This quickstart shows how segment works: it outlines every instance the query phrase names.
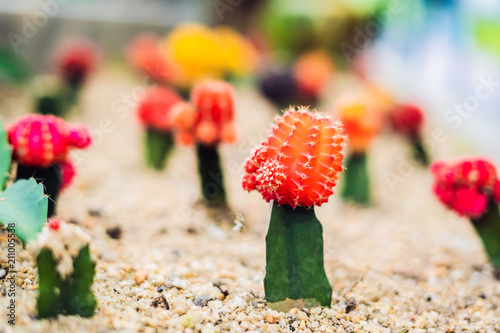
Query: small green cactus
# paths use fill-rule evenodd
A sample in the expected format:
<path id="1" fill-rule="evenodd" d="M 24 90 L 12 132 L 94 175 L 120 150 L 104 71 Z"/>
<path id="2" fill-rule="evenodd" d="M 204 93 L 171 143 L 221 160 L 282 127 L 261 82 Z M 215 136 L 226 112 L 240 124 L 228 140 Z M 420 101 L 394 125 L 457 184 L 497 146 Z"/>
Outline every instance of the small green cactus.
<path id="1" fill-rule="evenodd" d="M 346 172 L 344 173 L 343 184 L 341 195 L 345 200 L 351 200 L 360 204 L 368 204 L 370 201 L 370 181 L 367 169 L 367 160 L 366 153 L 354 153 L 349 156 L 346 156 L 346 160 L 345 164 Z"/>
<path id="2" fill-rule="evenodd" d="M 34 102 L 34 111 L 44 115 L 54 115 L 60 117 L 65 117 L 71 108 L 71 104 L 72 94 L 70 89 L 66 83 L 58 77 L 52 76 L 39 76 L 32 81 L 32 90 Z"/>
<path id="3" fill-rule="evenodd" d="M 225 186 L 224 188 L 223 173 L 220 158 L 216 146 L 210 146 L 202 144 L 197 144 L 196 148 L 198 159 L 198 170 L 200 175 L 202 195 L 209 205 L 214 206 L 227 206 Z"/>
<path id="4" fill-rule="evenodd" d="M 152 168 L 156 170 L 162 170 L 165 166 L 169 156 L 175 146 L 173 136 L 170 132 L 165 132 L 157 130 L 153 128 L 147 128 L 145 135 L 145 157 L 147 165 Z"/>
<path id="5" fill-rule="evenodd" d="M 78 315 L 84 317 L 90 317 L 94 314 L 97 302 L 91 288 L 94 280 L 96 263 L 91 258 L 88 242 L 88 237 L 82 233 L 78 227 L 62 223 L 56 218 L 51 218 L 39 241 L 41 244 L 34 245 L 38 252 L 36 259 L 39 277 L 39 284 L 37 304 L 37 314 L 39 318 L 50 318 L 59 315 Z M 66 252 L 60 254 L 61 248 L 53 243 L 62 241 Z M 65 228 L 64 232 L 60 232 L 59 228 Z"/>

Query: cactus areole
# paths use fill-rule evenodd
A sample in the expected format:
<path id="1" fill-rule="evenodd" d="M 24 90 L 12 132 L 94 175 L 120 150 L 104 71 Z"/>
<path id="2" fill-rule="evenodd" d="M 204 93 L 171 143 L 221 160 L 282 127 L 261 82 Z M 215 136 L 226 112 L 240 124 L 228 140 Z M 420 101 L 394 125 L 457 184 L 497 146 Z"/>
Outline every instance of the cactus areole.
<path id="1" fill-rule="evenodd" d="M 500 212 L 499 208 L 500 200 L 500 183 L 495 166 L 490 162 L 483 159 L 468 159 L 455 163 L 435 162 L 430 169 L 435 177 L 434 191 L 441 202 L 448 208 L 469 219 L 480 237 L 490 261 L 497 272 L 496 276 L 500 279 Z"/>
<path id="2" fill-rule="evenodd" d="M 243 179 L 243 187 L 248 191 L 256 190 L 261 193 L 264 199 L 271 203 L 270 223 L 266 239 L 266 276 L 264 282 L 267 301 L 271 308 L 282 311 L 287 311 L 294 307 L 330 306 L 332 290 L 327 278 L 324 267 L 322 226 L 315 215 L 313 206 L 319 206 L 326 202 L 333 193 L 338 173 L 342 171 L 342 147 L 344 139 L 339 125 L 327 118 L 301 108 L 297 110 L 289 110 L 276 120 L 276 123 L 268 137 L 254 152 L 245 165 L 246 174 Z"/>
<path id="3" fill-rule="evenodd" d="M 25 179 L 34 178 L 45 186 L 45 192 L 50 198 L 48 212 L 49 217 L 55 214 L 55 203 L 60 191 L 71 184 L 75 171 L 74 166 L 69 157 L 69 152 L 73 149 L 82 149 L 88 147 L 92 140 L 88 128 L 82 125 L 70 126 L 63 119 L 49 115 L 33 115 L 22 116 L 8 128 L 8 138 L 13 150 L 13 158 L 18 164 L 16 179 Z"/>

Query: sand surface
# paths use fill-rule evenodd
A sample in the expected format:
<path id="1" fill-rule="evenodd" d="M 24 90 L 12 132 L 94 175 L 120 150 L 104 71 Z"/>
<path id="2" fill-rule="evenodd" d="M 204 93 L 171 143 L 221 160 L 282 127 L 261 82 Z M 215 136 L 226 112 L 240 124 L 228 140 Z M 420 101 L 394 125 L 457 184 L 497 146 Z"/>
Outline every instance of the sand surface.
<path id="1" fill-rule="evenodd" d="M 146 171 L 142 161 L 141 129 L 134 117 L 133 104 L 143 86 L 137 78 L 113 69 L 109 69 L 91 79 L 85 90 L 79 110 L 75 110 L 69 121 L 86 123 L 93 131 L 96 143 L 89 151 L 73 156 L 78 164 L 78 176 L 73 186 L 62 195 L 58 204 L 58 214 L 63 220 L 77 224 L 92 237 L 91 248 L 98 262 L 94 290 L 98 300 L 98 310 L 93 318 L 60 317 L 56 320 L 35 320 L 36 281 L 32 256 L 18 245 L 17 316 L 15 328 L 7 324 L 5 315 L 9 297 L 0 295 L 0 332 L 243 332 L 248 331 L 271 332 L 500 332 L 500 282 L 494 279 L 478 238 L 469 222 L 444 209 L 430 193 L 431 177 L 427 171 L 415 166 L 407 170 L 401 166 L 403 160 L 410 161 L 405 144 L 386 134 L 376 141 L 371 152 L 370 166 L 373 178 L 374 206 L 365 208 L 343 203 L 335 196 L 316 212 L 324 227 L 326 271 L 333 288 L 332 308 L 295 309 L 287 313 L 278 313 L 267 308 L 263 291 L 268 204 L 256 192 L 249 194 L 241 189 L 242 164 L 254 146 L 264 139 L 273 117 L 272 108 L 252 89 L 245 87 L 238 89 L 238 122 L 242 131 L 242 139 L 237 145 L 221 147 L 230 203 L 244 225 L 240 231 L 235 231 L 230 224 L 218 225 L 200 202 L 195 154 L 192 148 L 177 148 L 164 172 Z M 8 122 L 29 109 L 29 100 L 24 93 L 4 89 L 0 91 L 2 116 Z M 444 155 L 456 150 L 452 142 L 445 142 L 434 150 L 434 155 Z M 121 239 L 112 239 L 106 231 L 117 226 L 121 231 Z M 1 247 L 0 261 L 5 263 L 6 251 Z M 387 179 L 395 174 L 399 177 L 394 184 Z M 5 245 L 6 234 L 2 232 L 0 241 Z"/>

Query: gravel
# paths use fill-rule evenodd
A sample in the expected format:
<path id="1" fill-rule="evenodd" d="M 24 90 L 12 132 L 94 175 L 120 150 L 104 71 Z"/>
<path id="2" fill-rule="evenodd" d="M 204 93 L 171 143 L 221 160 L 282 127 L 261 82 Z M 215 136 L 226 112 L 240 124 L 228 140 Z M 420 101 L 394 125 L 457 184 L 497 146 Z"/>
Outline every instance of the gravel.
<path id="1" fill-rule="evenodd" d="M 58 210 L 63 220 L 76 222 L 92 239 L 91 247 L 97 262 L 96 282 L 93 287 L 98 300 L 98 310 L 92 319 L 59 316 L 56 320 L 35 320 L 37 281 L 32 257 L 18 244 L 16 311 L 16 327 L 0 320 L 0 332 L 249 332 L 500 332 L 500 282 L 494 279 L 478 238 L 469 222 L 444 209 L 430 194 L 431 178 L 427 172 L 416 167 L 400 176 L 395 184 L 388 181 L 388 173 L 398 173 L 398 163 L 407 156 L 406 146 L 386 133 L 373 146 L 370 163 L 373 176 L 374 204 L 365 208 L 340 202 L 335 196 L 316 212 L 324 227 L 326 271 L 333 288 L 332 308 L 293 309 L 287 313 L 273 311 L 266 306 L 263 288 L 265 269 L 265 240 L 268 206 L 257 193 L 248 194 L 240 188 L 241 166 L 251 148 L 261 141 L 272 118 L 272 108 L 251 89 L 239 88 L 238 119 L 244 139 L 234 147 L 221 147 L 229 199 L 241 225 L 237 226 L 218 221 L 198 202 L 200 198 L 194 152 L 188 148 L 176 148 L 165 172 L 155 172 L 145 169 L 142 163 L 141 132 L 132 114 L 124 116 L 122 97 L 128 98 L 138 91 L 137 81 L 115 69 L 108 69 L 92 79 L 84 93 L 80 113 L 76 111 L 70 120 L 86 122 L 93 130 L 97 143 L 88 153 L 76 156 L 79 172 L 75 185 L 61 195 Z M 19 103 L 6 103 L 7 122 L 21 114 L 28 102 L 18 94 Z M 450 140 L 434 149 L 433 156 L 449 156 L 461 150 Z M 9 297 L 4 295 L 0 297 L 0 317 L 5 318 Z M 120 226 L 120 237 L 110 237 L 107 231 Z M 0 262 L 5 263 L 7 248 L 1 247 Z M 0 233 L 0 244 L 6 244 L 6 233 Z M 102 123 L 109 120 L 112 129 L 103 129 Z M 0 289 L 7 286 L 7 281 L 0 280 Z"/>

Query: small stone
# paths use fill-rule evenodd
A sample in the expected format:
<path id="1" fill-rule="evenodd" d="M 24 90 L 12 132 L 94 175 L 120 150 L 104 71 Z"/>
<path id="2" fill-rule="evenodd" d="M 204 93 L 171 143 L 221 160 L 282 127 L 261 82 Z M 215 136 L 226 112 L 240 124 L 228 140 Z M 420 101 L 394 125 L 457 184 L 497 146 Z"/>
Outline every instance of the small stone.
<path id="1" fill-rule="evenodd" d="M 135 277 L 134 277 L 137 284 L 142 284 L 147 279 L 147 275 L 144 271 L 140 271 L 135 274 Z"/>
<path id="2" fill-rule="evenodd" d="M 165 297 L 166 296 L 161 295 L 153 300 L 152 306 L 156 308 L 160 307 L 165 309 L 169 311 L 170 307 Z"/>
<path id="3" fill-rule="evenodd" d="M 297 318 L 302 321 L 306 321 L 308 320 L 308 316 L 302 311 L 298 311 L 297 314 Z"/>
<path id="4" fill-rule="evenodd" d="M 355 301 L 352 300 L 348 302 L 346 306 L 345 311 L 347 313 L 349 313 L 355 309 L 357 305 Z"/>
<path id="5" fill-rule="evenodd" d="M 203 307 L 207 306 L 208 302 L 212 300 L 213 298 L 207 295 L 201 295 L 195 298 L 194 304 L 197 306 Z"/>
<path id="6" fill-rule="evenodd" d="M 296 315 L 298 313 L 299 309 L 297 308 L 292 308 L 289 312 L 291 313 L 289 314 Z"/>
<path id="7" fill-rule="evenodd" d="M 192 328 L 195 326 L 195 322 L 194 317 L 190 314 L 186 314 L 182 316 L 181 317 L 181 323 L 184 327 L 188 328 Z"/>
<path id="8" fill-rule="evenodd" d="M 115 239 L 120 239 L 121 237 L 122 232 L 121 227 L 117 226 L 115 227 L 107 228 L 106 231 L 107 234 L 110 238 Z"/>
<path id="9" fill-rule="evenodd" d="M 265 318 L 265 319 L 269 324 L 273 324 L 274 322 L 274 317 L 270 315 L 267 315 Z"/>

